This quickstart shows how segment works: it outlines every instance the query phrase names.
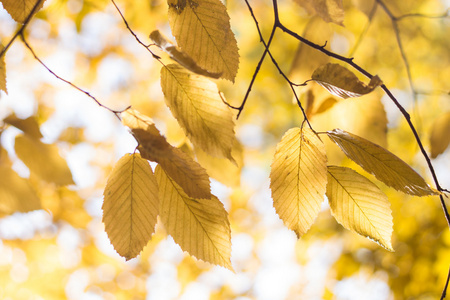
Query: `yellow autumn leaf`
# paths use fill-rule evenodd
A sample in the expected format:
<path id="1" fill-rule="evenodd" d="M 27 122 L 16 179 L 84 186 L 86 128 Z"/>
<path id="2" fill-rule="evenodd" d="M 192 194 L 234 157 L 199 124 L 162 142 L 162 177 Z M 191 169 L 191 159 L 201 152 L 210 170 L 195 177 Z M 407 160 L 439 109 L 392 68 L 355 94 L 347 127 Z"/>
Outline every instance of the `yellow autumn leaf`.
<path id="1" fill-rule="evenodd" d="M 18 118 L 14 113 L 5 118 L 3 121 L 6 123 L 11 125 L 21 130 L 26 134 L 33 138 L 38 139 L 42 138 L 43 137 L 40 131 L 39 125 L 35 117 L 32 116 L 25 119 Z"/>
<path id="2" fill-rule="evenodd" d="M 5 58 L 5 54 L 2 54 L 4 55 L 0 57 L 0 90 L 5 91 L 3 92 L 7 93 L 6 76 L 6 69 Z M 4 47 L 1 43 L 0 46 L 0 53 L 4 48 Z"/>
<path id="3" fill-rule="evenodd" d="M 446 112 L 434 120 L 431 130 L 430 140 L 431 158 L 435 158 L 446 150 L 450 143 L 450 112 Z"/>
<path id="4" fill-rule="evenodd" d="M 188 137 L 196 147 L 200 148 L 210 155 L 233 160 L 231 152 L 235 139 L 233 115 L 229 107 L 223 103 L 216 84 L 204 77 L 192 73 L 178 65 L 171 64 L 162 68 L 161 73 L 161 84 L 165 97 L 168 106 Z"/>
<path id="5" fill-rule="evenodd" d="M 317 15 L 321 17 L 324 21 L 328 22 L 332 22 L 337 24 L 343 26 L 344 17 L 343 0 L 296 0 L 294 1 L 307 10 L 308 13 L 312 15 Z"/>
<path id="6" fill-rule="evenodd" d="M 326 188 L 327 178 L 326 160 L 325 148 L 322 142 L 312 130 L 305 128 L 293 128 L 288 131 L 277 146 L 271 169 L 270 177 L 271 181 L 270 186 L 274 203 L 275 210 L 287 227 L 292 230 L 300 237 L 309 230 L 315 219 L 319 211 L 324 198 Z"/>
<path id="7" fill-rule="evenodd" d="M 337 102 L 337 100 L 336 99 L 332 97 L 328 97 L 323 101 L 314 113 L 315 114 L 319 114 L 324 112 L 332 108 Z"/>
<path id="8" fill-rule="evenodd" d="M 239 64 L 239 54 L 236 40 L 230 26 L 230 20 L 226 8 L 220 0 L 168 0 L 169 8 L 168 16 L 170 26 L 179 46 L 185 52 L 202 68 L 211 73 L 221 74 L 220 78 L 224 78 L 234 82 L 237 72 Z"/>
<path id="9" fill-rule="evenodd" d="M 378 243 L 387 249 L 393 251 L 391 240 L 393 229 L 393 219 L 391 213 L 390 204 L 386 195 L 374 184 L 369 180 L 355 171 L 349 168 L 334 166 L 328 166 L 328 182 L 326 192 L 329 202 L 331 211 L 336 220 L 346 228 L 371 239 Z"/>
<path id="10" fill-rule="evenodd" d="M 6 214 L 8 215 L 17 212 L 28 212 L 42 208 L 41 207 L 40 201 L 35 192 L 30 185 L 27 180 L 16 174 L 9 166 L 0 166 L 0 214 Z"/>
<path id="11" fill-rule="evenodd" d="M 312 79 L 326 89 L 332 94 L 342 98 L 359 97 L 369 93 L 382 84 L 382 82 L 378 76 L 373 76 L 368 85 L 365 84 L 358 79 L 355 74 L 339 64 L 329 63 L 316 69 L 312 75 Z"/>
<path id="12" fill-rule="evenodd" d="M 155 173 L 159 186 L 160 208 L 160 217 L 167 231 L 173 238 L 176 243 L 185 251 L 199 259 L 214 264 L 233 270 L 230 259 L 231 255 L 231 231 L 227 213 L 219 199 L 213 196 L 209 199 L 197 199 L 187 196 L 183 190 L 173 179 L 168 176 L 160 166 L 157 166 Z"/>
<path id="13" fill-rule="evenodd" d="M 340 129 L 336 129 L 327 132 L 330 139 L 337 144 L 348 157 L 358 164 L 365 170 L 387 185 L 405 193 L 412 195 L 419 196 L 434 195 L 438 193 L 429 187 L 425 180 L 407 164 L 399 158 L 387 150 L 380 146 L 360 137 Z"/>
<path id="14" fill-rule="evenodd" d="M 149 241 L 155 230 L 159 208 L 158 188 L 156 179 L 147 160 L 141 158 L 139 154 L 126 154 L 118 161 L 109 177 L 104 191 L 103 216 L 103 221 L 105 225 L 105 230 L 113 246 L 117 253 L 128 260 L 137 256 Z"/>
<path id="15" fill-rule="evenodd" d="M 54 183 L 58 185 L 63 185 L 74 184 L 71 172 L 65 160 L 60 155 L 56 145 L 45 144 L 38 140 L 26 135 L 18 135 L 15 140 L 15 150 L 17 155 L 25 164 L 29 168 L 31 172 L 35 174 L 45 181 Z"/>
<path id="16" fill-rule="evenodd" d="M 23 24 L 31 13 L 35 13 L 41 9 L 45 1 L 46 0 L 0 0 L 2 4 L 4 9 L 8 12 L 15 21 Z"/>
<path id="17" fill-rule="evenodd" d="M 190 197 L 199 198 L 211 198 L 209 177 L 204 168 L 187 155 L 180 150 L 170 145 L 155 126 L 151 118 L 144 115 L 133 109 L 129 109 L 122 113 L 122 122 L 125 126 L 129 127 L 139 144 L 138 148 L 143 158 L 159 163 L 168 174 L 172 178 L 177 182 Z"/>

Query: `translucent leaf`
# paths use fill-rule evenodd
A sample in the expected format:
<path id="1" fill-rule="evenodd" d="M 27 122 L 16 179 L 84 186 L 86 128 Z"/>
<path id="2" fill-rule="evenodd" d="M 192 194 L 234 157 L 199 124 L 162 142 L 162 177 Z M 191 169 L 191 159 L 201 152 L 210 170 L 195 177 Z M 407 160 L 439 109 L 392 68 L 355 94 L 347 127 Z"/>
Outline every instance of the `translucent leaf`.
<path id="1" fill-rule="evenodd" d="M 165 96 L 166 102 L 177 120 L 195 146 L 213 156 L 225 158 L 232 160 L 231 152 L 235 139 L 233 115 L 228 106 L 224 104 L 219 94 L 216 84 L 203 77 L 190 72 L 178 65 L 171 64 L 161 69 L 161 85 Z"/>
<path id="2" fill-rule="evenodd" d="M 231 231 L 227 213 L 224 208 L 222 203 L 214 196 L 209 199 L 197 199 L 187 196 L 181 187 L 165 173 L 163 169 L 158 166 L 155 171 L 159 187 L 160 203 L 160 217 L 167 231 L 181 248 L 197 258 L 232 270 L 230 259 L 231 255 Z"/>
<path id="3" fill-rule="evenodd" d="M 239 57 L 237 43 L 230 26 L 230 21 L 226 8 L 220 0 L 168 0 L 169 8 L 169 22 L 170 26 L 179 46 L 185 52 L 202 68 L 211 73 L 222 74 L 220 77 L 233 81 L 237 73 L 239 62 Z"/>
<path id="4" fill-rule="evenodd" d="M 10 167 L 4 166 L 0 166 L 0 213 L 8 215 L 17 212 L 28 212 L 42 208 L 41 207 L 40 201 L 35 192 L 31 187 L 28 181 L 15 173 Z"/>
<path id="5" fill-rule="evenodd" d="M 387 150 L 369 141 L 340 129 L 335 129 L 332 131 L 328 131 L 327 133 L 331 140 L 336 143 L 347 156 L 358 164 L 368 172 L 376 176 L 376 178 L 387 185 L 405 193 L 417 196 L 433 195 L 438 193 L 430 188 L 421 176 L 414 171 L 411 167 L 399 158 Z"/>
<path id="6" fill-rule="evenodd" d="M 270 186 L 276 211 L 287 227 L 293 230 L 299 237 L 308 231 L 315 219 L 319 211 L 324 198 L 327 180 L 326 159 L 324 146 L 322 142 L 315 133 L 308 129 L 293 128 L 288 131 L 277 146 L 274 160 L 271 166 L 271 170 L 270 177 L 271 181 Z"/>
<path id="7" fill-rule="evenodd" d="M 159 163 L 168 174 L 172 178 L 177 182 L 190 197 L 207 199 L 211 197 L 209 177 L 204 168 L 187 155 L 180 150 L 170 145 L 155 126 L 152 119 L 132 109 L 130 109 L 122 113 L 122 120 L 123 124 L 129 127 L 139 144 L 139 150 L 143 158 Z"/>
<path id="8" fill-rule="evenodd" d="M 367 85 L 362 82 L 350 71 L 344 67 L 338 64 L 329 63 L 320 67 L 313 72 L 312 79 L 329 91 L 333 95 L 343 98 L 358 97 L 370 93 L 378 86 L 382 85 L 382 82 L 378 76 L 373 76 L 368 85 Z"/>
<path id="9" fill-rule="evenodd" d="M 164 36 L 158 30 L 154 30 L 150 35 L 150 37 L 155 44 L 164 51 L 169 54 L 171 58 L 177 62 L 185 68 L 197 74 L 214 78 L 219 78 L 223 73 L 211 73 L 197 65 L 197 63 L 188 55 L 184 52 L 178 47 L 174 45 Z"/>
<path id="10" fill-rule="evenodd" d="M 33 138 L 38 139 L 42 138 L 43 137 L 40 131 L 39 125 L 35 117 L 29 117 L 25 119 L 21 119 L 19 118 L 13 113 L 7 117 L 3 120 L 4 122 L 13 126 L 21 130 L 26 134 Z"/>
<path id="11" fill-rule="evenodd" d="M 450 143 L 450 112 L 446 112 L 434 120 L 431 130 L 430 138 L 431 156 L 433 158 L 435 158 L 446 150 Z"/>
<path id="12" fill-rule="evenodd" d="M 390 204 L 386 195 L 374 184 L 368 179 L 349 168 L 333 166 L 328 166 L 328 182 L 326 192 L 332 213 L 338 222 L 348 229 L 354 231 L 363 236 L 372 239 L 387 249 L 393 251 L 391 243 L 391 237 L 393 230 L 393 221 L 391 213 Z"/>
<path id="13" fill-rule="evenodd" d="M 147 160 L 142 159 L 139 154 L 125 154 L 116 164 L 109 177 L 104 191 L 103 216 L 103 221 L 105 225 L 105 230 L 113 246 L 117 253 L 128 260 L 137 256 L 142 250 L 151 238 L 154 232 L 159 210 L 158 189 L 156 179 Z"/>
<path id="14" fill-rule="evenodd" d="M 0 56 L 0 90 L 5 91 L 3 92 L 7 93 L 6 78 L 6 69 L 5 60 L 5 56 L 4 54 L 1 58 Z M 0 53 L 4 48 L 4 47 L 1 43 L 0 46 Z"/>
<path id="15" fill-rule="evenodd" d="M 45 1 L 45 0 L 0 0 L 4 8 L 11 16 L 15 21 L 20 23 L 24 23 L 30 14 L 33 10 L 35 8 L 33 13 L 35 13 L 41 9 Z M 39 4 L 36 3 L 39 1 Z"/>
<path id="16" fill-rule="evenodd" d="M 317 109 L 314 114 L 319 114 L 324 112 L 332 108 L 337 102 L 337 100 L 332 97 L 328 97 L 330 98 L 325 99 Z"/>
<path id="17" fill-rule="evenodd" d="M 66 161 L 60 156 L 56 145 L 45 144 L 36 139 L 30 137 L 26 135 L 18 135 L 15 140 L 15 150 L 17 155 L 25 164 L 29 168 L 31 172 L 35 174 L 45 181 L 54 183 L 58 185 L 63 185 L 74 184 L 71 172 L 67 165 Z"/>
<path id="18" fill-rule="evenodd" d="M 324 21 L 328 22 L 332 22 L 337 24 L 343 26 L 344 17 L 343 0 L 295 0 L 295 2 L 306 9 L 309 14 L 313 15 L 317 15 L 321 17 Z"/>

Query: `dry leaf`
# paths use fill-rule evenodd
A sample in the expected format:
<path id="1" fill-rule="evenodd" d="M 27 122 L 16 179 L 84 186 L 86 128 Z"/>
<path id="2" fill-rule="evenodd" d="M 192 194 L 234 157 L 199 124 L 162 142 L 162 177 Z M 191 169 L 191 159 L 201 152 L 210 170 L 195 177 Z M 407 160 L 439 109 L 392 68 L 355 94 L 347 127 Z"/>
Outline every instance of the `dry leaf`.
<path id="1" fill-rule="evenodd" d="M 4 8 L 11 16 L 15 21 L 20 23 L 24 23 L 28 17 L 33 11 L 33 14 L 40 10 L 43 6 L 45 0 L 0 0 Z M 34 7 L 34 12 L 33 9 Z"/>
<path id="2" fill-rule="evenodd" d="M 434 120 L 431 130 L 430 138 L 431 158 L 435 158 L 446 150 L 450 143 L 450 112 L 446 112 Z"/>
<path id="3" fill-rule="evenodd" d="M 324 21 L 328 22 L 332 22 L 337 24 L 343 26 L 344 17 L 343 0 L 295 0 L 296 3 L 305 8 L 310 15 L 317 15 L 321 17 Z"/>

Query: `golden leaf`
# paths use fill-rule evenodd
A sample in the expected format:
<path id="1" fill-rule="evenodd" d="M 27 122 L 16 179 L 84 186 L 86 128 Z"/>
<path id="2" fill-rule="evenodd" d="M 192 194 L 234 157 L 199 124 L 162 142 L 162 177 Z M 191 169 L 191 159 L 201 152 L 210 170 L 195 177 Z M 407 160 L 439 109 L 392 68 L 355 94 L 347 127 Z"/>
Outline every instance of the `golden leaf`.
<path id="1" fill-rule="evenodd" d="M 0 57 L 0 90 L 5 91 L 3 92 L 7 93 L 6 76 L 6 71 L 5 56 L 5 52 L 4 55 Z M 3 51 L 4 47 L 1 43 L 0 46 L 0 52 Z"/>
<path id="2" fill-rule="evenodd" d="M 312 79 L 326 89 L 332 94 L 342 98 L 359 97 L 369 93 L 382 84 L 382 82 L 378 76 L 373 76 L 368 85 L 366 85 L 357 78 L 356 75 L 344 67 L 338 64 L 329 63 L 320 67 L 313 72 Z"/>
<path id="3" fill-rule="evenodd" d="M 179 46 L 185 52 L 202 68 L 211 73 L 221 74 L 221 77 L 233 81 L 237 73 L 239 62 L 239 54 L 236 40 L 230 26 L 229 17 L 226 8 L 220 0 L 169 0 L 169 22 L 170 26 Z"/>
<path id="4" fill-rule="evenodd" d="M 29 168 L 31 172 L 35 174 L 45 181 L 54 183 L 58 185 L 63 185 L 74 184 L 71 172 L 67 165 L 66 161 L 59 155 L 57 146 L 53 145 L 45 144 L 36 139 L 30 137 L 26 135 L 18 135 L 15 140 L 15 150 L 17 155 L 25 164 Z"/>
<path id="5" fill-rule="evenodd" d="M 5 118 L 3 121 L 6 123 L 11 125 L 21 130 L 26 134 L 33 138 L 38 139 L 42 138 L 43 137 L 40 131 L 39 125 L 35 117 L 32 116 L 25 119 L 21 119 L 19 118 L 13 113 Z"/>
<path id="6" fill-rule="evenodd" d="M 199 259 L 214 264 L 219 265 L 232 270 L 230 258 L 231 256 L 231 233 L 228 215 L 221 202 L 214 195 L 209 199 L 197 199 L 187 196 L 183 190 L 173 179 L 168 176 L 160 166 L 157 166 L 155 172 L 159 187 L 160 203 L 160 217 L 167 231 L 173 238 L 176 243 L 185 251 Z"/>
<path id="7" fill-rule="evenodd" d="M 233 117 L 229 107 L 223 103 L 218 91 L 216 84 L 205 78 L 190 72 L 178 65 L 171 64 L 161 69 L 161 85 L 165 96 L 166 102 L 171 111 L 194 145 L 209 154 L 217 157 L 226 158 L 233 160 L 231 153 L 235 138 Z"/>
<path id="8" fill-rule="evenodd" d="M 300 237 L 309 230 L 315 219 L 319 211 L 324 198 L 327 180 L 326 159 L 325 149 L 323 143 L 312 130 L 305 128 L 293 128 L 286 133 L 277 147 L 271 169 L 270 177 L 271 181 L 270 186 L 276 211 L 287 227 L 291 229 Z"/>
<path id="9" fill-rule="evenodd" d="M 343 0 L 295 0 L 295 2 L 306 9 L 309 14 L 313 15 L 317 15 L 321 17 L 324 21 L 328 22 L 332 22 L 337 24 L 343 26 L 344 17 Z"/>
<path id="10" fill-rule="evenodd" d="M 430 138 L 431 158 L 435 158 L 446 150 L 450 143 L 450 112 L 446 112 L 434 120 L 431 130 Z"/>
<path id="11" fill-rule="evenodd" d="M 199 198 L 211 198 L 209 177 L 204 168 L 187 155 L 180 150 L 170 145 L 155 126 L 151 118 L 144 115 L 133 109 L 129 109 L 122 113 L 122 123 L 130 128 L 139 145 L 139 150 L 143 158 L 159 163 L 168 174 L 172 178 L 177 182 L 190 197 Z"/>
<path id="12" fill-rule="evenodd" d="M 139 154 L 126 154 L 118 161 L 109 177 L 104 191 L 103 216 L 103 221 L 105 225 L 105 230 L 113 246 L 117 253 L 128 260 L 137 256 L 142 250 L 151 238 L 154 232 L 159 210 L 158 188 L 156 179 L 147 160 L 142 159 Z"/>
<path id="13" fill-rule="evenodd" d="M 45 1 L 46 0 L 1 0 L 3 7 L 11 16 L 15 21 L 23 24 L 31 13 L 35 13 L 41 9 Z"/>
<path id="14" fill-rule="evenodd" d="M 418 174 L 407 164 L 399 158 L 387 150 L 380 146 L 362 138 L 339 129 L 335 129 L 332 131 L 328 131 L 327 133 L 331 140 L 336 143 L 347 156 L 362 167 L 366 171 L 376 176 L 376 178 L 391 187 L 408 194 L 418 196 L 434 195 L 438 193 L 429 187 L 422 177 Z"/>
<path id="15" fill-rule="evenodd" d="M 314 113 L 315 114 L 319 114 L 324 112 L 332 108 L 337 102 L 337 101 L 335 98 L 331 97 L 327 98 L 326 98 L 320 105 Z"/>
<path id="16" fill-rule="evenodd" d="M 390 204 L 386 195 L 374 184 L 369 180 L 355 171 L 349 168 L 333 166 L 328 166 L 328 182 L 326 192 L 332 213 L 336 220 L 346 228 L 371 239 L 383 246 L 388 250 L 393 251 L 391 243 L 391 237 L 393 230 L 393 221 L 391 213 Z"/>

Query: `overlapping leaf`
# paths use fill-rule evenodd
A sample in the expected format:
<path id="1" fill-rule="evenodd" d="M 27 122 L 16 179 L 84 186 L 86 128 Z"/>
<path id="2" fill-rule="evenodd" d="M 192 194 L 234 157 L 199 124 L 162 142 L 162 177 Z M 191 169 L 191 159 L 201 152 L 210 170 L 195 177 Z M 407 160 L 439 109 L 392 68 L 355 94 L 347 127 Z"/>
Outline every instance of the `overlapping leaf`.
<path id="1" fill-rule="evenodd" d="M 177 182 L 190 197 L 199 198 L 204 198 L 208 199 L 211 197 L 209 177 L 204 168 L 187 155 L 180 150 L 170 145 L 160 133 L 154 124 L 151 118 L 141 114 L 135 110 L 130 109 L 122 113 L 122 120 L 123 124 L 130 128 L 132 132 L 139 144 L 139 150 L 143 158 L 158 162 L 168 174 L 172 178 Z"/>
<path id="2" fill-rule="evenodd" d="M 430 136 L 431 158 L 435 158 L 446 150 L 450 143 L 450 112 L 446 112 L 437 118 L 433 123 Z"/>
<path id="3" fill-rule="evenodd" d="M 147 160 L 141 158 L 139 154 L 127 154 L 118 161 L 109 177 L 104 191 L 103 216 L 103 221 L 105 225 L 105 229 L 112 244 L 117 252 L 128 260 L 137 256 L 142 250 L 151 238 L 154 231 L 159 209 L 158 186 L 154 175 Z"/>
<path id="4" fill-rule="evenodd" d="M 209 199 L 197 199 L 187 196 L 181 187 L 172 179 L 168 176 L 160 166 L 157 166 L 155 172 L 158 182 L 161 202 L 160 203 L 160 217 L 168 233 L 181 248 L 197 258 L 232 270 L 230 259 L 231 255 L 231 236 L 230 225 L 228 219 L 228 215 L 224 208 L 222 203 L 214 196 Z"/>
<path id="5" fill-rule="evenodd" d="M 320 67 L 313 72 L 312 79 L 326 89 L 332 94 L 342 98 L 359 97 L 369 93 L 382 84 L 382 82 L 378 76 L 373 76 L 368 85 L 367 85 L 362 82 L 350 71 L 344 67 L 338 64 L 329 63 Z"/>
<path id="6" fill-rule="evenodd" d="M 0 90 L 5 91 L 3 92 L 7 93 L 6 78 L 6 70 L 5 59 L 5 55 L 4 55 L 0 57 Z M 1 43 L 0 46 L 0 54 L 4 47 Z"/>
<path id="7" fill-rule="evenodd" d="M 234 125 L 231 112 L 228 106 L 225 105 L 220 97 L 216 84 L 201 76 L 192 73 L 179 65 L 171 64 L 161 69 L 161 85 L 165 96 L 166 102 L 177 120 L 195 146 L 200 148 L 207 153 L 213 156 L 225 158 L 232 160 L 231 151 L 235 140 Z"/>
<path id="8" fill-rule="evenodd" d="M 321 17 L 324 21 L 328 22 L 332 22 L 337 24 L 343 26 L 344 17 L 343 0 L 295 0 L 299 5 L 303 7 L 307 10 L 309 14 L 313 15 L 317 15 Z"/>
<path id="9" fill-rule="evenodd" d="M 433 195 L 437 192 L 430 188 L 421 176 L 414 171 L 411 167 L 399 158 L 387 150 L 369 141 L 340 129 L 335 129 L 332 131 L 328 131 L 327 133 L 331 140 L 337 144 L 347 156 L 358 164 L 368 172 L 376 176 L 377 179 L 394 188 L 405 193 L 418 196 Z"/>
<path id="10" fill-rule="evenodd" d="M 0 0 L 3 6 L 11 16 L 16 22 L 24 23 L 28 17 L 31 13 L 35 13 L 41 9 L 45 1 L 46 0 Z"/>
<path id="11" fill-rule="evenodd" d="M 377 242 L 387 249 L 393 251 L 391 243 L 391 237 L 393 230 L 393 223 L 390 206 L 387 196 L 374 184 L 368 179 L 349 168 L 333 166 L 328 166 L 328 182 L 326 192 L 332 213 L 338 222 L 348 229 L 356 232 Z"/>
<path id="12" fill-rule="evenodd" d="M 173 34 L 182 50 L 188 54 L 201 68 L 206 70 L 211 73 L 221 74 L 221 77 L 233 81 L 237 73 L 239 62 L 239 57 L 237 43 L 233 33 L 231 30 L 229 18 L 226 8 L 220 0 L 168 0 L 169 8 L 169 23 Z"/>
<path id="13" fill-rule="evenodd" d="M 272 162 L 270 177 L 271 181 L 270 185 L 274 204 L 276 211 L 287 227 L 293 230 L 299 237 L 308 231 L 310 227 L 313 223 L 318 213 L 325 194 L 327 178 L 326 157 L 323 143 L 314 132 L 309 129 L 292 128 L 286 133 L 277 147 L 273 163 Z"/>
<path id="14" fill-rule="evenodd" d="M 15 114 L 8 115 L 3 121 L 6 123 L 11 125 L 21 130 L 26 134 L 33 138 L 38 139 L 42 138 L 43 137 L 40 131 L 39 125 L 35 117 L 32 116 L 25 119 L 18 118 Z"/>

